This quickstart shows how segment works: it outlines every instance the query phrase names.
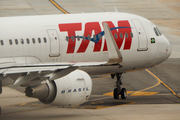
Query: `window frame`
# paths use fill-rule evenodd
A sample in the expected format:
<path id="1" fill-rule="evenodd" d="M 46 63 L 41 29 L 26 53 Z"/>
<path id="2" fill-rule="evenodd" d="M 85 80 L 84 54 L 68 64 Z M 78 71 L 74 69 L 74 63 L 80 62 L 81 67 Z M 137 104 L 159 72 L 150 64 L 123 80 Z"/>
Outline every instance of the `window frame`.
<path id="1" fill-rule="evenodd" d="M 41 43 L 41 38 L 38 38 L 38 43 Z"/>
<path id="2" fill-rule="evenodd" d="M 43 39 L 44 43 L 47 43 L 47 38 L 45 36 Z"/>
<path id="3" fill-rule="evenodd" d="M 9 44 L 12 45 L 13 43 L 12 39 L 9 39 Z"/>
<path id="4" fill-rule="evenodd" d="M 24 44 L 24 40 L 25 39 L 21 38 L 21 44 Z"/>
<path id="5" fill-rule="evenodd" d="M 0 40 L 2 47 L 4 45 L 4 41 L 2 40 Z"/>
<path id="6" fill-rule="evenodd" d="M 123 34 L 121 33 L 119 34 L 121 39 L 123 39 Z"/>
<path id="7" fill-rule="evenodd" d="M 30 44 L 30 39 L 28 37 L 26 40 L 27 44 Z"/>
<path id="8" fill-rule="evenodd" d="M 158 35 L 159 37 L 159 34 L 156 28 L 157 27 L 154 27 L 154 31 L 157 37 Z"/>
<path id="9" fill-rule="evenodd" d="M 35 38 L 32 38 L 33 45 L 34 44 L 36 43 Z"/>
<path id="10" fill-rule="evenodd" d="M 128 33 L 126 31 L 125 35 L 125 38 L 128 38 Z"/>
<path id="11" fill-rule="evenodd" d="M 18 39 L 15 39 L 15 44 L 18 45 Z"/>
<path id="12" fill-rule="evenodd" d="M 130 34 L 131 38 L 135 37 L 134 36 L 132 32 Z"/>

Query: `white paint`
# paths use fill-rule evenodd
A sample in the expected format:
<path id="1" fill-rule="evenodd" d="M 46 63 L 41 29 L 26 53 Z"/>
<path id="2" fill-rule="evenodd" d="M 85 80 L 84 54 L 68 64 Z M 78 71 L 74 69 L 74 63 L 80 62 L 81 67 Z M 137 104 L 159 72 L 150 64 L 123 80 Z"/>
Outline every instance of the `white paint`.
<path id="1" fill-rule="evenodd" d="M 146 68 L 151 67 L 160 63 L 167 59 L 171 53 L 171 49 L 169 41 L 162 35 L 157 37 L 154 31 L 155 25 L 148 20 L 142 17 L 136 15 L 124 13 L 110 13 L 95 13 L 79 14 L 57 15 L 28 16 L 24 17 L 0 17 L 0 40 L 4 40 L 4 45 L 0 45 L 0 60 L 1 68 L 4 68 L 1 73 L 2 74 L 8 73 L 9 74 L 19 73 L 36 72 L 41 73 L 41 71 L 47 72 L 49 68 L 50 73 L 52 73 L 58 69 L 67 69 L 70 65 L 79 66 L 79 68 L 90 74 L 100 74 L 121 73 L 133 70 Z M 109 59 L 109 55 L 111 51 L 103 51 L 104 44 L 106 39 L 103 35 L 102 40 L 102 44 L 101 48 L 99 52 L 93 52 L 95 44 L 94 42 L 90 41 L 88 47 L 84 53 L 77 53 L 79 47 L 82 42 L 82 38 L 80 41 L 76 40 L 74 51 L 74 53 L 68 54 L 66 53 L 68 46 L 68 42 L 65 37 L 68 36 L 67 31 L 64 32 L 60 31 L 59 24 L 69 23 L 67 24 L 76 23 L 82 23 L 81 29 L 75 32 L 76 36 L 78 35 L 82 36 L 84 34 L 85 26 L 86 22 L 99 22 L 102 31 L 104 31 L 104 28 L 102 24 L 105 21 L 112 21 L 116 28 L 120 20 L 129 21 L 133 35 L 131 47 L 129 50 L 124 50 L 125 43 L 124 40 L 120 49 L 120 52 L 122 56 L 122 62 L 120 63 L 123 67 L 119 68 L 118 66 L 98 66 L 105 64 Z M 155 43 L 151 43 L 151 38 L 155 38 Z M 139 47 L 140 49 L 149 48 L 144 51 L 138 51 Z M 11 39 L 13 43 L 11 46 L 9 43 L 9 39 Z M 27 39 L 30 39 L 30 44 L 26 43 Z M 18 39 L 18 44 L 15 44 L 15 39 Z M 48 42 L 44 43 L 44 38 L 46 38 Z M 139 32 L 143 33 L 143 35 L 139 35 Z M 41 42 L 37 41 L 40 37 Z M 32 39 L 37 40 L 33 43 Z M 20 41 L 24 40 L 23 45 Z M 19 67 L 18 70 L 14 68 L 15 67 Z M 23 67 L 27 65 L 27 69 Z M 60 68 L 61 65 L 66 66 Z M 47 65 L 43 68 L 42 65 Z M 96 31 L 91 31 L 94 33 Z M 54 64 L 55 66 L 51 66 Z"/>

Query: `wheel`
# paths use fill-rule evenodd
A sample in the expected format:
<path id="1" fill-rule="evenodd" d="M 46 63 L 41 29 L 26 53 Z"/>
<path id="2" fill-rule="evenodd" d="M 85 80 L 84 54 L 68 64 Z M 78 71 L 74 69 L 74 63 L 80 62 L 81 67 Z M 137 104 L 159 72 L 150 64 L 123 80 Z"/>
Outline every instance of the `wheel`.
<path id="1" fill-rule="evenodd" d="M 114 99 L 119 99 L 119 95 L 118 88 L 115 88 L 114 91 Z"/>
<path id="2" fill-rule="evenodd" d="M 126 89 L 124 88 L 122 88 L 121 91 L 121 99 L 126 99 L 127 95 Z"/>

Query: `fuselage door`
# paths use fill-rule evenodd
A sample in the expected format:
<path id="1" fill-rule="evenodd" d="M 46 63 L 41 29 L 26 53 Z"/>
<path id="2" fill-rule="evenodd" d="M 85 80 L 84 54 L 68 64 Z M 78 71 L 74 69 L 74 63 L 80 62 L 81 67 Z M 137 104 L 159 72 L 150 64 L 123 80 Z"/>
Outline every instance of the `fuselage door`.
<path id="1" fill-rule="evenodd" d="M 52 29 L 48 29 L 47 32 L 49 36 L 50 46 L 50 56 L 53 57 L 58 57 L 60 54 L 60 44 L 58 35 L 56 31 L 57 30 Z"/>
<path id="2" fill-rule="evenodd" d="M 140 21 L 138 20 L 132 20 L 133 23 L 136 29 L 138 36 L 138 51 L 147 51 L 148 50 L 148 46 L 147 48 L 148 45 L 148 41 L 146 33 Z"/>

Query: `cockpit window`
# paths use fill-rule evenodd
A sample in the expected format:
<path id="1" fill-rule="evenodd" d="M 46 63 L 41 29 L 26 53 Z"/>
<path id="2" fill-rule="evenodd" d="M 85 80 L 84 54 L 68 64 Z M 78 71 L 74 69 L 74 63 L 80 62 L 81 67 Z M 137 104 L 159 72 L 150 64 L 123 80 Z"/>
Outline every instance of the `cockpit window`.
<path id="1" fill-rule="evenodd" d="M 157 36 L 163 35 L 162 34 L 157 27 L 154 27 L 154 31 Z"/>
<path id="2" fill-rule="evenodd" d="M 156 28 L 154 28 L 154 31 L 157 36 L 159 36 L 159 35 Z"/>
<path id="3" fill-rule="evenodd" d="M 162 35 L 162 34 L 158 28 L 156 26 L 157 32 L 160 34 L 158 35 Z"/>

